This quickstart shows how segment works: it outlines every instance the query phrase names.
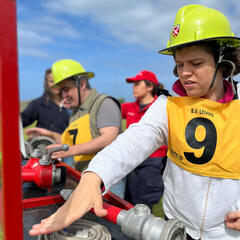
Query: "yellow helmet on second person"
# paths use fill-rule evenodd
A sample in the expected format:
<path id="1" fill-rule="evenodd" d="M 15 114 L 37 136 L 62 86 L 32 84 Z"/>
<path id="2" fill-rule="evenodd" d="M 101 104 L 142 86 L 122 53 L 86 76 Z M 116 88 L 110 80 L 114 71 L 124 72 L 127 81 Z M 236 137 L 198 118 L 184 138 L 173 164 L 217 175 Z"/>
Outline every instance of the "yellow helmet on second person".
<path id="1" fill-rule="evenodd" d="M 235 47 L 240 46 L 240 38 L 234 36 L 229 22 L 227 18 L 220 12 L 214 9 L 210 8 L 200 5 L 188 5 L 179 9 L 177 13 L 173 27 L 170 34 L 170 38 L 167 44 L 167 48 L 163 49 L 158 53 L 172 55 L 176 48 L 196 42 L 210 40 L 217 40 L 220 44 L 223 43 L 229 46 Z"/>
<path id="2" fill-rule="evenodd" d="M 87 75 L 89 79 L 90 78 L 93 78 L 95 74 L 92 72 L 86 72 L 85 70 L 79 62 L 73 60 L 67 59 L 63 59 L 65 60 L 61 60 L 54 63 L 51 68 L 54 81 L 55 84 L 57 84 L 62 81 L 68 78 L 78 75 Z"/>

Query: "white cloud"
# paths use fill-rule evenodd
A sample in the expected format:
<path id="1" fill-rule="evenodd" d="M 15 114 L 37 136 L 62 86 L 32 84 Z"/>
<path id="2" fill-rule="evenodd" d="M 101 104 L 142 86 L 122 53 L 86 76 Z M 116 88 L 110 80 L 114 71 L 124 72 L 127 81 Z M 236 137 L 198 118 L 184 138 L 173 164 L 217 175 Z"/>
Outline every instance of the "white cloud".
<path id="1" fill-rule="evenodd" d="M 66 1 L 57 1 L 51 0 L 44 4 L 47 9 L 60 14 L 67 14 L 73 16 L 77 16 L 88 17 L 91 22 L 101 26 L 111 36 L 122 42 L 136 44 L 148 47 L 154 47 L 159 46 L 162 42 L 168 38 L 168 34 L 162 34 L 167 32 L 173 20 L 172 17 L 175 13 L 174 9 L 170 8 L 168 1 L 164 5 L 154 4 L 155 1 L 135 1 L 117 0 L 113 1 L 105 0 L 101 1 L 93 0 L 86 0 L 76 1 L 72 0 Z M 169 9 L 166 11 L 163 9 L 165 8 Z"/>
<path id="2" fill-rule="evenodd" d="M 41 34 L 37 32 L 32 30 L 33 29 L 23 27 L 23 28 L 18 29 L 18 36 L 20 39 L 18 40 L 22 43 L 21 44 L 29 45 L 30 44 L 39 45 L 52 43 L 53 41 L 50 37 L 46 36 L 42 36 Z"/>
<path id="3" fill-rule="evenodd" d="M 81 38 L 84 33 L 81 31 L 87 31 L 88 24 L 102 30 L 102 35 L 106 36 L 106 43 L 110 44 L 108 36 L 122 43 L 127 44 L 132 44 L 156 50 L 166 47 L 170 29 L 174 21 L 175 14 L 180 7 L 184 5 L 189 4 L 189 0 L 160 0 L 150 0 L 146 1 L 142 0 L 75 0 L 49 0 L 43 3 L 44 14 L 35 12 L 36 16 L 34 19 L 30 18 L 19 24 L 20 42 L 28 42 L 31 33 L 37 48 L 39 44 L 43 45 L 55 42 L 57 37 L 61 37 L 69 39 L 76 39 Z M 207 6 L 215 8 L 223 12 L 229 19 L 232 25 L 233 30 L 236 35 L 240 35 L 240 31 L 237 20 L 240 16 L 240 4 L 234 0 L 192 0 L 190 4 L 203 4 Z M 102 36 L 99 35 L 94 38 L 104 40 Z M 83 22 L 86 22 L 85 29 Z M 40 35 L 41 39 L 36 38 Z M 31 46 L 35 47 L 32 42 Z M 82 25 L 84 29 L 81 29 Z"/>
<path id="4" fill-rule="evenodd" d="M 167 0 L 160 1 L 152 0 L 147 1 L 139 0 L 100 0 L 80 0 L 82 1 L 70 0 L 67 1 L 63 0 L 56 1 L 54 0 L 50 0 L 43 5 L 48 9 L 55 13 L 66 14 L 73 16 L 77 16 L 88 17 L 90 21 L 96 24 L 101 25 L 103 29 L 107 30 L 109 35 L 124 43 L 130 43 L 153 48 L 165 47 L 168 39 L 170 27 L 173 23 L 176 12 L 180 7 L 190 3 L 186 0 L 182 1 L 176 0 L 167 1 Z M 235 33 L 239 34 L 238 21 L 235 19 L 239 19 L 240 5 L 238 1 L 232 0 L 225 1 L 225 0 L 196 0 L 191 2 L 191 4 L 204 4 L 207 6 L 215 8 L 226 14 L 230 19 Z M 229 10 L 235 9 L 234 14 Z"/>
<path id="5" fill-rule="evenodd" d="M 41 46 L 48 44 L 50 44 L 54 42 L 51 38 L 47 36 L 43 36 L 39 33 L 30 29 L 24 27 L 19 29 L 18 30 L 18 39 L 19 53 L 25 55 L 37 57 L 36 56 L 43 58 L 48 58 L 49 56 L 49 54 L 41 49 Z"/>
<path id="6" fill-rule="evenodd" d="M 34 12 L 34 16 L 32 17 L 22 19 L 18 21 L 18 34 L 19 52 L 22 54 L 32 56 L 37 56 L 47 58 L 49 55 L 48 51 L 46 47 L 56 42 L 56 37 L 61 37 L 65 39 L 77 39 L 81 38 L 81 33 L 70 23 L 61 19 L 45 14 Z M 26 10 L 23 6 L 19 6 L 19 15 L 26 16 Z"/>
<path id="7" fill-rule="evenodd" d="M 33 56 L 31 57 L 42 58 L 48 59 L 52 56 L 46 51 L 42 51 L 41 49 L 33 47 L 22 47 L 19 49 L 19 53 L 22 55 Z"/>

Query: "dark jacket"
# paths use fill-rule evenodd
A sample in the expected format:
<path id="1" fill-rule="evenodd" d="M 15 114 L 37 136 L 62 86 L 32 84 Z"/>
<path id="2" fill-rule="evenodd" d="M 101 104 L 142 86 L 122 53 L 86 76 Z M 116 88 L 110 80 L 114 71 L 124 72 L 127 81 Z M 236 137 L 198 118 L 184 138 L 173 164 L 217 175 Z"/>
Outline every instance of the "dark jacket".
<path id="1" fill-rule="evenodd" d="M 44 95 L 30 102 L 30 103 L 26 108 L 21 114 L 22 119 L 23 127 L 25 127 L 31 124 L 35 121 L 37 121 L 36 127 L 39 127 L 47 129 L 61 134 L 65 129 L 68 125 L 69 121 L 69 114 L 66 108 L 62 107 L 60 107 L 57 105 L 50 99 L 44 93 Z"/>

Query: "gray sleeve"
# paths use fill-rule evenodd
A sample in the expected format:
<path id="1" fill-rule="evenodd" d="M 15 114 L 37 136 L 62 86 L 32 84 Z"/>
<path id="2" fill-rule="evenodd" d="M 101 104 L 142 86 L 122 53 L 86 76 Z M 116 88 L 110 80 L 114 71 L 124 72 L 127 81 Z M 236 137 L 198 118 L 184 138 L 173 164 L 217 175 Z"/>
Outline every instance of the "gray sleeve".
<path id="1" fill-rule="evenodd" d="M 98 129 L 109 126 L 115 126 L 121 128 L 121 113 L 120 109 L 117 104 L 114 100 L 108 97 L 109 98 L 104 99 L 103 102 L 102 102 L 97 114 L 97 127 Z"/>

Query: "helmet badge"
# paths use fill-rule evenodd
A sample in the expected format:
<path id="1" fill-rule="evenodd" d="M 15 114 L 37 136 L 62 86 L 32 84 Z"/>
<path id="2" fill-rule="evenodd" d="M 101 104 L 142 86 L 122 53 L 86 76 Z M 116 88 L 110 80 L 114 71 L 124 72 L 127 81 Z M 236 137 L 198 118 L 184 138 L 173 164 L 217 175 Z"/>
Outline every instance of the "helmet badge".
<path id="1" fill-rule="evenodd" d="M 177 37 L 179 33 L 180 29 L 180 24 L 176 25 L 173 27 L 172 33 L 173 37 Z"/>

